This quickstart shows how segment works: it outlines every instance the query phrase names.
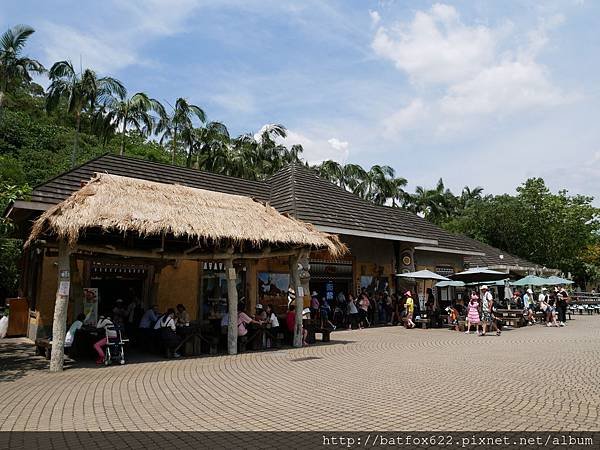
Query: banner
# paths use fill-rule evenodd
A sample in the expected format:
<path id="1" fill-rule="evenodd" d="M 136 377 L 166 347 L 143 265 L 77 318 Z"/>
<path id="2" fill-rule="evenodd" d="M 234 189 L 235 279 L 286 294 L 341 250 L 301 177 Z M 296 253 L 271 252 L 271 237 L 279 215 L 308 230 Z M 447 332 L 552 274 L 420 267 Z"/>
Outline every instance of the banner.
<path id="1" fill-rule="evenodd" d="M 83 288 L 84 298 L 84 306 L 83 311 L 86 317 L 84 321 L 85 324 L 95 325 L 98 319 L 98 288 Z"/>

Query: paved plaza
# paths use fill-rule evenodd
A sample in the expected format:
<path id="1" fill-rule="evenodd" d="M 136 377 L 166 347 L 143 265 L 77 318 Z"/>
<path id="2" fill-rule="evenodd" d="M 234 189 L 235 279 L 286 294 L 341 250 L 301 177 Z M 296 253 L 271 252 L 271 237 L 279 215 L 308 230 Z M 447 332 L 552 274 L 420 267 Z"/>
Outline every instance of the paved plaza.
<path id="1" fill-rule="evenodd" d="M 145 362 L 141 361 L 105 368 L 75 366 L 59 374 L 48 374 L 45 359 L 31 356 L 34 349 L 23 340 L 4 340 L 0 345 L 0 430 L 339 430 L 521 430 L 600 430 L 600 316 L 578 316 L 564 329 L 536 326 L 507 331 L 501 337 L 491 336 L 482 337 L 444 330 L 407 330 L 397 327 L 334 332 L 330 344 L 304 348 L 226 356 Z"/>

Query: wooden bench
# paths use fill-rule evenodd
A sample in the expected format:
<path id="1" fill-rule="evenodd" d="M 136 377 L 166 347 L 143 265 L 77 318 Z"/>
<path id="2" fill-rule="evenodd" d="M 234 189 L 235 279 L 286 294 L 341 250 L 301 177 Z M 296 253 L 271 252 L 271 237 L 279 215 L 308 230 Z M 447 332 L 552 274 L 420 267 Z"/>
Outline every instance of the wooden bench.
<path id="1" fill-rule="evenodd" d="M 431 319 L 427 318 L 419 318 L 414 320 L 415 324 L 420 324 L 422 329 L 426 329 L 431 323 Z"/>
<path id="2" fill-rule="evenodd" d="M 307 331 L 307 335 L 306 340 L 308 344 L 314 344 L 316 341 L 316 334 L 319 333 L 322 335 L 322 342 L 330 342 L 330 335 L 332 330 L 328 328 L 321 327 L 319 322 L 312 320 L 306 326 Z"/>

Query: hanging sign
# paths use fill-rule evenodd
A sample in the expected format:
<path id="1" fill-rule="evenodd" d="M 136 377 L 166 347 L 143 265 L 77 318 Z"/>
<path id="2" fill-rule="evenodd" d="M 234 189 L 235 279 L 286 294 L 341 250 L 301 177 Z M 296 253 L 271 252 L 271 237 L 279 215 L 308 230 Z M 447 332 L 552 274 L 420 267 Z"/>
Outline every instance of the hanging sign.
<path id="1" fill-rule="evenodd" d="M 70 286 L 70 282 L 68 281 L 60 281 L 59 285 L 58 294 L 61 296 L 68 296 L 69 294 Z"/>

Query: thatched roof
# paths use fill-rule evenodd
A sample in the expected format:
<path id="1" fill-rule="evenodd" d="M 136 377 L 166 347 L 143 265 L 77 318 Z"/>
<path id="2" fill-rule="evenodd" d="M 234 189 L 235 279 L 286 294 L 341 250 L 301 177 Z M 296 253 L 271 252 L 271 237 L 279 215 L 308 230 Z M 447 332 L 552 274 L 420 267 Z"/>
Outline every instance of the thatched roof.
<path id="1" fill-rule="evenodd" d="M 217 244 L 223 241 L 238 243 L 248 243 L 258 247 L 270 245 L 325 248 L 334 254 L 342 253 L 347 249 L 336 236 L 320 232 L 311 225 L 281 214 L 272 207 L 243 196 L 234 195 L 107 174 L 96 174 L 89 183 L 62 202 L 49 209 L 36 220 L 26 246 L 47 231 L 73 244 L 77 242 L 81 234 L 90 229 L 115 232 L 135 232 L 142 236 L 167 234 L 176 238 L 185 237 L 191 240 L 209 240 Z"/>

